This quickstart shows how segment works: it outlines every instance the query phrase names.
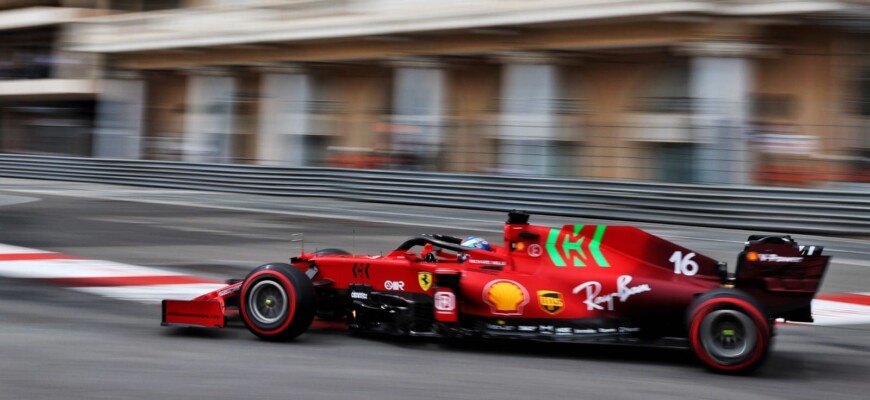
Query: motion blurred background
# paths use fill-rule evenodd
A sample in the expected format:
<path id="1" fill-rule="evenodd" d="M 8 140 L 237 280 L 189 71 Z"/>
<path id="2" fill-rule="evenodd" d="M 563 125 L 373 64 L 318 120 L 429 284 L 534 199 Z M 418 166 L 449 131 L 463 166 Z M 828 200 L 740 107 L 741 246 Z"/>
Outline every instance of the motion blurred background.
<path id="1" fill-rule="evenodd" d="M 865 188 L 870 179 L 870 0 L 695 0 L 150 0 L 1 0 L 0 5 L 0 152 L 88 157 L 289 166 L 325 166 L 693 183 Z"/>
<path id="2" fill-rule="evenodd" d="M 867 399 L 870 364 L 870 51 L 870 0 L 0 0 L 0 399 L 301 398 L 412 399 L 616 398 Z M 748 234 L 790 234 L 802 244 L 822 247 L 833 259 L 814 307 L 818 324 L 778 326 L 777 345 L 767 364 L 755 376 L 740 380 L 704 372 L 688 351 L 613 347 L 511 344 L 445 346 L 436 342 L 390 341 L 317 329 L 284 346 L 257 341 L 237 319 L 229 330 L 209 331 L 160 328 L 159 300 L 202 295 L 202 286 L 114 284 L 103 287 L 59 288 L 54 284 L 89 270 L 96 274 L 171 274 L 218 282 L 246 276 L 257 264 L 284 259 L 303 249 L 343 248 L 357 253 L 380 254 L 420 232 L 501 238 L 505 210 L 530 210 L 535 224 L 630 224 L 733 266 Z"/>

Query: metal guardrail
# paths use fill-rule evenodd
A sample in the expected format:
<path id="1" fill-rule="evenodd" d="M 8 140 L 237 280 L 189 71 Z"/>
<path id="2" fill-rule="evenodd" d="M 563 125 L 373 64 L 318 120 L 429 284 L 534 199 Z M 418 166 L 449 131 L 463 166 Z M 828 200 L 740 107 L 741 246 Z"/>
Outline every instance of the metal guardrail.
<path id="1" fill-rule="evenodd" d="M 524 209 L 534 213 L 619 220 L 786 232 L 870 236 L 870 192 L 862 191 L 779 188 L 740 186 L 716 186 L 462 174 L 328 168 L 292 168 L 229 164 L 199 164 L 179 162 L 99 159 L 9 154 L 0 154 L 0 176 L 8 177 L 57 180 L 286 196 L 326 197 L 345 200 L 501 211 L 513 208 Z"/>

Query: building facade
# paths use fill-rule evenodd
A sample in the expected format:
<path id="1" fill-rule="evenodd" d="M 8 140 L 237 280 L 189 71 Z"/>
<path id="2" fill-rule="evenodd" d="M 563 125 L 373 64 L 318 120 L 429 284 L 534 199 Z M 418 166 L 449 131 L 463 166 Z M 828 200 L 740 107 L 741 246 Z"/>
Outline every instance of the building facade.
<path id="1" fill-rule="evenodd" d="M 98 88 L 98 64 L 93 54 L 66 51 L 59 45 L 65 24 L 83 18 L 98 15 L 102 12 L 94 7 L 96 2 L 76 1 L 0 1 L 0 147 L 3 151 L 91 156 L 91 140 Z"/>
<path id="2" fill-rule="evenodd" d="M 330 166 L 516 174 L 697 183 L 814 185 L 822 182 L 867 180 L 870 106 L 870 1 L 743 1 L 455 0 L 267 0 L 201 1 L 108 1 L 101 5 L 111 14 L 79 19 L 63 27 L 62 51 L 102 59 L 90 150 L 92 156 L 292 166 Z"/>

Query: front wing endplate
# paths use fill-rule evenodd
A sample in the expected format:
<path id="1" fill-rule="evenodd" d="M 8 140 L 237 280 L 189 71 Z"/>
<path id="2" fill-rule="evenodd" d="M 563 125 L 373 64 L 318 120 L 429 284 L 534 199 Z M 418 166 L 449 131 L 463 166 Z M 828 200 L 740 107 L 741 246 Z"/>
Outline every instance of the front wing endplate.
<path id="1" fill-rule="evenodd" d="M 184 301 L 182 300 L 163 300 L 162 305 L 162 321 L 161 325 L 194 326 L 221 328 L 225 327 L 225 318 L 222 303 L 217 301 L 201 300 Z"/>

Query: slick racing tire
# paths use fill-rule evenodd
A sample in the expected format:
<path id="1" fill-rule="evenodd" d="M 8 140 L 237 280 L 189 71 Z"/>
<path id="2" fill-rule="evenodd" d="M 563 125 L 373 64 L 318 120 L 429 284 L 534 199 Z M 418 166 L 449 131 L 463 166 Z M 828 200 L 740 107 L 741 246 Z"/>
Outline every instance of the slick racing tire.
<path id="1" fill-rule="evenodd" d="M 689 338 L 692 349 L 698 358 L 709 367 L 718 372 L 740 374 L 747 373 L 758 367 L 765 359 L 771 344 L 771 323 L 755 300 L 747 294 L 731 289 L 717 289 L 699 296 L 689 309 L 687 318 Z"/>
<path id="2" fill-rule="evenodd" d="M 313 323 L 315 296 L 313 284 L 303 272 L 287 264 L 279 263 L 271 263 L 256 268 L 245 278 L 240 294 L 240 315 L 247 328 L 261 339 L 272 341 L 288 341 L 303 333 Z"/>

